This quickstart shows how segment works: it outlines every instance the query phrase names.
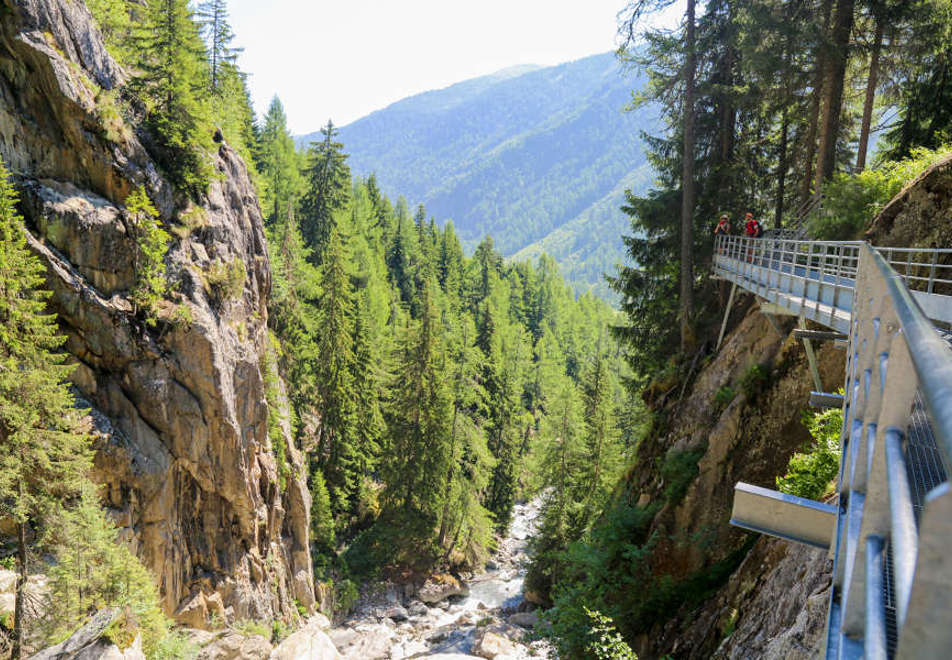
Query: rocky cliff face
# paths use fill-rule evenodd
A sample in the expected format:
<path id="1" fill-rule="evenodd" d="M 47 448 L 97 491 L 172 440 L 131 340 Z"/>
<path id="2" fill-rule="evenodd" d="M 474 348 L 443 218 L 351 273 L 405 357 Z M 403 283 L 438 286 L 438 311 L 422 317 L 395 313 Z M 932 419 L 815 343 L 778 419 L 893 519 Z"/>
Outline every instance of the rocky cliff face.
<path id="1" fill-rule="evenodd" d="M 624 482 L 620 495 L 644 508 L 660 506 L 650 525 L 649 566 L 655 577 L 669 576 L 673 584 L 690 585 L 677 611 L 638 640 L 639 657 L 709 658 L 713 656 L 734 658 L 806 658 L 814 655 L 825 620 L 825 595 L 829 579 L 826 554 L 754 536 L 728 525 L 735 483 L 739 480 L 775 489 L 774 477 L 785 472 L 789 457 L 810 439 L 801 419 L 813 387 L 802 343 L 792 337 L 793 318 L 775 318 L 780 333 L 746 294 L 735 309 L 735 327 L 718 352 L 705 360 L 681 402 L 670 402 L 658 409 L 655 430 L 639 447 L 637 463 Z M 672 501 L 660 466 L 672 455 L 699 452 L 698 473 L 680 500 Z M 844 353 L 827 344 L 816 347 L 825 388 L 835 390 L 842 377 Z M 725 385 L 736 393 L 728 404 L 718 392 Z"/>
<path id="2" fill-rule="evenodd" d="M 268 431 L 269 410 L 263 364 L 267 348 L 267 299 L 270 289 L 270 272 L 259 205 L 243 162 L 223 143 L 214 158 L 219 175 L 199 208 L 190 208 L 162 177 L 131 127 L 115 112 L 110 90 L 121 90 L 125 75 L 106 51 L 87 8 L 76 0 L 0 0 L 0 154 L 16 176 L 33 248 L 47 264 L 52 300 L 76 363 L 75 385 L 92 407 L 99 431 L 96 476 L 126 538 L 156 575 L 167 612 L 193 627 L 204 627 L 216 613 L 221 620 L 296 618 L 295 600 L 310 609 L 314 602 L 308 543 L 310 498 L 303 477 L 302 461 L 286 429 L 280 441 L 288 447 L 289 476 L 283 481 Z M 173 291 L 153 329 L 134 316 L 128 295 L 133 281 L 133 247 L 121 207 L 128 192 L 143 183 L 174 236 L 166 263 Z M 224 294 L 209 275 L 214 264 L 238 264 L 245 277 Z"/>

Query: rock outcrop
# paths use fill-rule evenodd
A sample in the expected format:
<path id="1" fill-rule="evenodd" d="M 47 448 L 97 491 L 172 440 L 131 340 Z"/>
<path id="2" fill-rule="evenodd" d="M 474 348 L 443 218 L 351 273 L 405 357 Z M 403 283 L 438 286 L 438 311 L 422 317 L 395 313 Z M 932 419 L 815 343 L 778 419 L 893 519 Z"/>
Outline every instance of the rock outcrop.
<path id="1" fill-rule="evenodd" d="M 301 455 L 293 446 L 286 423 L 279 437 L 269 438 L 269 416 L 282 414 L 268 407 L 264 366 L 268 343 L 267 307 L 271 278 L 260 209 L 244 163 L 225 143 L 213 157 L 218 174 L 199 206 L 193 206 L 165 181 L 131 126 L 112 107 L 125 75 L 106 51 L 100 34 L 83 2 L 75 0 L 0 0 L 0 155 L 16 176 L 31 246 L 47 265 L 52 309 L 58 313 L 69 353 L 76 358 L 75 386 L 93 409 L 98 445 L 94 474 L 125 538 L 157 579 L 165 610 L 192 627 L 205 627 L 214 615 L 222 620 L 297 618 L 296 602 L 311 609 L 314 598 L 308 543 L 310 498 L 302 476 Z M 135 314 L 128 294 L 133 282 L 133 243 L 121 208 L 127 193 L 144 184 L 174 237 L 165 263 L 173 291 L 159 311 L 159 323 L 151 329 Z M 209 273 L 228 264 L 242 277 L 224 294 Z M 273 442 L 286 446 L 286 465 L 279 464 Z"/>

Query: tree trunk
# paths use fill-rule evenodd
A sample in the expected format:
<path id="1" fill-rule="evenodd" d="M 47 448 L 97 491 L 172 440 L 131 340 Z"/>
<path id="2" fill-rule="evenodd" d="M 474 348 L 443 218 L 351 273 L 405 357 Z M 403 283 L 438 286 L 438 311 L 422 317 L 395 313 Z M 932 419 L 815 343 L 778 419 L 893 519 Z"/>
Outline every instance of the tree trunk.
<path id="1" fill-rule="evenodd" d="M 778 153 L 777 186 L 774 227 L 779 230 L 783 224 L 783 216 L 786 188 L 786 176 L 789 168 L 788 157 L 789 129 L 789 107 L 791 102 L 790 83 L 790 73 L 792 54 L 792 38 L 788 38 L 784 50 L 784 70 L 783 95 L 781 100 L 782 108 L 781 131 Z"/>
<path id="2" fill-rule="evenodd" d="M 688 0 L 686 13 L 685 44 L 686 55 L 684 109 L 681 234 L 680 257 L 680 335 L 682 352 L 688 352 L 693 343 L 692 321 L 693 317 L 693 281 L 694 277 L 693 232 L 693 223 L 696 192 L 694 178 L 695 161 L 694 110 L 696 58 L 695 49 L 695 0 Z"/>
<path id="3" fill-rule="evenodd" d="M 866 163 L 872 115 L 875 98 L 875 93 L 878 82 L 879 64 L 880 57 L 884 35 L 883 19 L 876 17 L 876 28 L 870 63 L 858 149 L 856 167 L 856 172 L 861 172 L 865 167 Z"/>
<path id="4" fill-rule="evenodd" d="M 11 658 L 15 660 L 20 660 L 24 645 L 24 610 L 25 604 L 24 600 L 27 575 L 26 521 L 17 523 L 18 565 L 18 573 L 15 590 L 14 634 Z"/>
<path id="5" fill-rule="evenodd" d="M 806 204 L 810 197 L 814 173 L 814 163 L 816 156 L 816 145 L 818 125 L 820 120 L 821 99 L 823 94 L 825 61 L 828 46 L 826 42 L 832 8 L 832 0 L 824 0 L 822 6 L 820 31 L 822 40 L 817 49 L 816 60 L 816 73 L 807 126 L 807 136 L 805 140 L 804 173 L 800 183 L 799 198 L 801 204 Z"/>
<path id="6" fill-rule="evenodd" d="M 823 111 L 816 169 L 814 197 L 821 196 L 823 183 L 831 177 L 835 167 L 836 146 L 838 137 L 846 68 L 849 54 L 849 42 L 853 24 L 854 0 L 838 0 L 834 17 L 829 55 L 825 60 L 824 90 Z"/>

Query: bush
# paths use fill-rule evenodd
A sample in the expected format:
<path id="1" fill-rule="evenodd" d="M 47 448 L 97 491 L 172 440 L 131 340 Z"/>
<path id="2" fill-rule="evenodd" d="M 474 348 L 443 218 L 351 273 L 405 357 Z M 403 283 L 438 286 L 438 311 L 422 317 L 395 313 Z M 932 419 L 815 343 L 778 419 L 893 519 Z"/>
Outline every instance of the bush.
<path id="1" fill-rule="evenodd" d="M 216 306 L 220 308 L 226 301 L 238 299 L 242 295 L 246 276 L 245 265 L 240 258 L 236 257 L 227 262 L 221 261 L 212 262 L 205 271 L 205 281 L 207 290 Z"/>
<path id="2" fill-rule="evenodd" d="M 664 494 L 669 503 L 673 505 L 681 501 L 686 493 L 688 487 L 698 475 L 699 471 L 697 464 L 706 451 L 706 446 L 693 450 L 677 452 L 670 452 L 666 457 L 660 472 L 665 484 Z"/>
<path id="3" fill-rule="evenodd" d="M 790 459 L 786 475 L 776 479 L 777 488 L 782 492 L 814 500 L 822 498 L 829 489 L 839 470 L 840 446 L 839 442 L 843 420 L 841 409 L 831 409 L 824 411 L 805 415 L 804 422 L 813 437 L 813 443 L 803 452 L 795 453 Z"/>
<path id="4" fill-rule="evenodd" d="M 251 620 L 239 620 L 234 623 L 231 628 L 242 635 L 247 636 L 259 635 L 270 640 L 272 636 L 272 629 L 267 622 Z"/>
<path id="5" fill-rule="evenodd" d="M 156 325 L 159 304 L 163 299 L 168 289 L 164 260 L 168 250 L 169 234 L 162 229 L 159 223 L 158 213 L 142 185 L 127 197 L 125 201 L 127 222 L 130 234 L 135 242 L 133 267 L 135 275 L 135 283 L 131 296 L 137 312 L 144 311 L 148 325 Z"/>
<path id="6" fill-rule="evenodd" d="M 764 389 L 768 386 L 770 379 L 770 370 L 767 365 L 755 364 L 750 367 L 745 373 L 741 380 L 740 386 L 747 400 L 752 403 L 757 400 Z"/>
<path id="7" fill-rule="evenodd" d="M 590 625 L 588 633 L 589 640 L 585 648 L 588 657 L 600 660 L 638 660 L 636 655 L 618 632 L 611 618 L 601 614 L 600 612 L 583 607 L 585 614 L 589 617 Z"/>
<path id="8" fill-rule="evenodd" d="M 729 386 L 726 385 L 719 388 L 715 393 L 714 400 L 715 405 L 718 411 L 725 409 L 733 400 L 736 396 L 737 392 Z"/>
<path id="9" fill-rule="evenodd" d="M 187 635 L 178 631 L 169 631 L 158 643 L 153 653 L 150 657 L 154 660 L 192 660 L 196 658 L 201 649 L 199 645 L 189 639 Z"/>
<path id="10" fill-rule="evenodd" d="M 934 163 L 948 155 L 948 148 L 933 151 L 921 148 L 914 150 L 910 158 L 900 161 L 889 161 L 857 174 L 837 174 L 825 187 L 822 208 L 816 211 L 808 220 L 808 231 L 811 236 L 823 240 L 846 240 L 860 238 L 872 218 L 909 182 Z"/>

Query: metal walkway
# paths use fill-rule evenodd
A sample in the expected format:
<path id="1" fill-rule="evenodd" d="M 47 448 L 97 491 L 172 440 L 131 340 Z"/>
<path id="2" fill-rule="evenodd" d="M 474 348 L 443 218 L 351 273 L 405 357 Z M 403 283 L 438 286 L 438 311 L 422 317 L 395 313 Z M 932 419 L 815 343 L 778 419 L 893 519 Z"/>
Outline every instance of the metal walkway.
<path id="1" fill-rule="evenodd" d="M 737 484 L 732 525 L 830 549 L 834 563 L 825 658 L 833 659 L 941 658 L 952 653 L 952 496 L 948 486 L 952 453 L 952 349 L 943 326 L 952 320 L 952 250 L 876 248 L 862 242 L 828 242 L 719 236 L 715 244 L 714 275 L 768 300 L 767 310 L 813 320 L 848 337 L 848 356 L 844 384 L 841 460 L 836 501 L 832 506 L 745 484 Z M 804 337 L 828 334 L 802 331 Z"/>

